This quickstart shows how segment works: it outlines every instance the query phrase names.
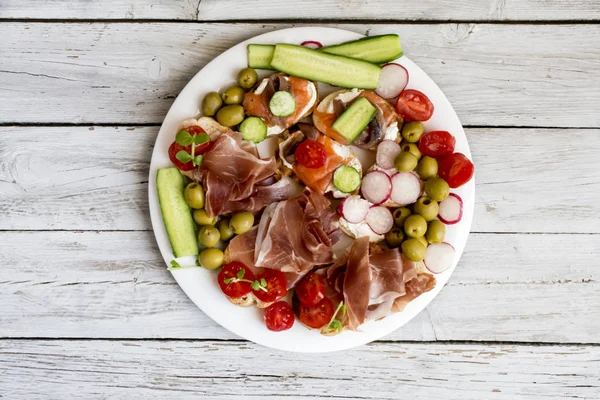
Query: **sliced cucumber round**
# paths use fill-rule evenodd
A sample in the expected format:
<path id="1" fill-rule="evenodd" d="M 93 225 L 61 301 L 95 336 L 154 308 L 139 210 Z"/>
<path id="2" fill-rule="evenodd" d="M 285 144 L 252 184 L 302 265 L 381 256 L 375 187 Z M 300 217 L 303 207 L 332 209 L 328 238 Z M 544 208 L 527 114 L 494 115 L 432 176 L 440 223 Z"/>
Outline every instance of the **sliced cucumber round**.
<path id="1" fill-rule="evenodd" d="M 239 130 L 242 135 L 244 140 L 252 141 L 253 142 L 258 143 L 262 141 L 266 138 L 267 134 L 267 127 L 265 123 L 261 118 L 255 117 L 246 117 L 240 125 Z"/>
<path id="2" fill-rule="evenodd" d="M 334 173 L 333 178 L 333 183 L 337 189 L 344 193 L 349 193 L 354 191 L 359 187 L 361 182 L 361 178 L 360 173 L 353 167 L 344 165 L 337 168 Z"/>
<path id="3" fill-rule="evenodd" d="M 295 99 L 292 94 L 286 91 L 276 91 L 272 97 L 269 103 L 269 107 L 272 114 L 279 117 L 285 117 L 289 116 L 293 114 L 296 108 L 296 103 Z"/>

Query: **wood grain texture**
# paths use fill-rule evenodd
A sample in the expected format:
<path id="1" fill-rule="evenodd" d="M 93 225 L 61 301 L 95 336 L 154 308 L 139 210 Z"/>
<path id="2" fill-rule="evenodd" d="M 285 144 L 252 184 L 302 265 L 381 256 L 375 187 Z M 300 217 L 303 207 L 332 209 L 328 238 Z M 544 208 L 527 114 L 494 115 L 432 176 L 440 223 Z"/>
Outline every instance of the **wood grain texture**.
<path id="1" fill-rule="evenodd" d="M 272 351 L 256 345 L 220 342 L 154 341 L 137 342 L 91 341 L 7 341 L 0 342 L 0 392 L 13 398 L 46 399 L 50 392 L 54 398 L 98 398 L 221 399 L 337 399 L 370 399 L 389 400 L 403 398 L 461 400 L 466 398 L 504 400 L 525 399 L 599 399 L 598 364 L 600 360 L 600 348 L 588 346 L 528 346 L 455 344 L 451 345 L 374 343 L 354 350 L 326 355 L 294 354 Z"/>
<path id="2" fill-rule="evenodd" d="M 158 127 L 0 127 L 0 229 L 25 230 L 71 229 L 80 230 L 150 230 L 147 194 L 148 168 L 151 153 Z M 476 206 L 472 232 L 545 232 L 600 233 L 597 217 L 600 209 L 596 196 L 600 189 L 600 172 L 596 166 L 597 156 L 600 152 L 600 141 L 592 139 L 600 135 L 600 130 L 552 129 L 503 129 L 471 128 L 466 131 L 472 150 L 476 167 Z M 41 148 L 44 156 L 38 157 Z"/>
<path id="3" fill-rule="evenodd" d="M 209 319 L 189 301 L 167 271 L 151 232 L 0 232 L 0 263 L 3 267 L 0 282 L 0 337 L 174 338 L 231 339 L 233 335 Z M 593 343 L 600 342 L 597 332 L 600 308 L 596 295 L 600 289 L 600 266 L 597 261 L 600 245 L 595 235 L 504 235 L 472 234 L 460 263 L 448 285 L 419 317 L 389 336 L 388 340 L 462 340 Z"/>
<path id="4" fill-rule="evenodd" d="M 82 123 L 160 123 L 173 99 L 200 68 L 227 48 L 256 34 L 292 26 L 288 24 L 193 24 L 159 23 L 137 24 L 76 23 L 58 24 L 35 23 L 2 23 L 0 27 L 0 55 L 0 122 L 39 123 L 53 122 Z M 600 35 L 600 25 L 536 25 L 434 24 L 377 25 L 366 28 L 356 25 L 330 25 L 373 35 L 392 32 L 400 33 L 406 54 L 420 65 L 438 84 L 450 100 L 464 124 L 482 126 L 511 126 L 600 127 L 600 114 L 591 112 L 600 102 L 600 65 L 596 61 L 600 55 L 600 41 L 589 40 Z"/>
<path id="5" fill-rule="evenodd" d="M 367 2 L 358 0 L 337 0 L 331 1 L 305 0 L 301 2 L 293 0 L 279 0 L 276 6 L 269 0 L 238 1 L 232 0 L 162 0 L 149 2 L 141 0 L 118 1 L 114 0 L 93 1 L 75 0 L 30 0 L 26 2 L 15 0 L 3 0 L 0 10 L 0 17 L 6 18 L 75 19 L 160 19 L 216 21 L 215 20 L 318 19 L 395 20 L 399 21 L 432 20 L 438 21 L 459 20 L 486 21 L 533 20 L 537 21 L 568 20 L 592 20 L 600 18 L 600 7 L 595 0 L 577 0 L 573 1 L 561 0 L 464 0 L 459 2 L 446 0 L 427 0 L 404 2 L 393 0 L 376 0 Z"/>

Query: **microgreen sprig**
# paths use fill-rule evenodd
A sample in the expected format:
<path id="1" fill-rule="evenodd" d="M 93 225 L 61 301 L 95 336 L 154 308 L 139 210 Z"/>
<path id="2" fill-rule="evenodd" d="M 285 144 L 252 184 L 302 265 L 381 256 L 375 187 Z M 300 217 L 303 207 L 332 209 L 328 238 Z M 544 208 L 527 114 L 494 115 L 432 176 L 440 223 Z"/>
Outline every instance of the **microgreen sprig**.
<path id="1" fill-rule="evenodd" d="M 342 322 L 338 319 L 336 317 L 339 312 L 341 312 L 341 314 L 342 318 L 345 314 L 346 312 L 346 307 L 343 301 L 340 301 L 331 319 L 327 325 L 328 328 L 334 330 L 338 332 L 340 332 L 343 328 Z"/>
<path id="2" fill-rule="evenodd" d="M 265 279 L 261 277 L 260 281 L 256 280 L 252 283 L 252 289 L 256 291 L 259 290 L 261 290 L 265 292 L 268 292 L 267 288 L 266 290 L 267 283 Z"/>
<path id="3" fill-rule="evenodd" d="M 252 284 L 253 284 L 254 281 L 243 279 L 245 274 L 245 269 L 241 269 L 240 272 L 239 270 L 236 277 L 233 277 L 224 279 L 224 283 L 227 284 L 241 282 L 246 282 Z"/>
<path id="4" fill-rule="evenodd" d="M 183 146 L 191 145 L 191 154 L 184 150 L 180 150 L 176 155 L 176 158 L 183 163 L 188 163 L 192 160 L 193 166 L 197 166 L 201 164 L 203 160 L 203 155 L 195 155 L 195 149 L 196 145 L 200 145 L 210 141 L 210 137 L 205 133 L 197 134 L 193 136 L 186 130 L 180 130 L 177 134 L 175 139 L 177 143 Z"/>

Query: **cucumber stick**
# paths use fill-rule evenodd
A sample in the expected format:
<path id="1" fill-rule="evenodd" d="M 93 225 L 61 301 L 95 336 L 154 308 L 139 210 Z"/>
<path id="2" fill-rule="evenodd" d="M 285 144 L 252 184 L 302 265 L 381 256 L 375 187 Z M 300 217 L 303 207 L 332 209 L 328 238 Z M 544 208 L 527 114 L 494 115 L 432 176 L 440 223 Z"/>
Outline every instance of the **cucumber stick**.
<path id="1" fill-rule="evenodd" d="M 190 208 L 184 198 L 184 181 L 183 177 L 177 168 L 163 168 L 158 170 L 156 181 L 159 201 L 162 215 L 165 226 L 173 251 L 175 257 L 192 256 L 198 255 L 199 249 L 195 231 L 195 227 Z"/>
<path id="2" fill-rule="evenodd" d="M 368 37 L 336 45 L 320 48 L 318 51 L 362 60 L 377 64 L 383 63 L 395 60 L 403 55 L 401 46 L 399 36 L 395 34 Z M 271 66 L 271 61 L 275 47 L 275 45 L 258 44 L 251 44 L 247 46 L 248 66 L 252 68 L 265 69 L 273 69 Z"/>
<path id="3" fill-rule="evenodd" d="M 374 89 L 378 86 L 379 75 L 381 68 L 374 64 L 364 61 L 326 53 L 300 46 L 287 44 L 277 44 L 270 65 L 277 70 L 292 75 L 311 80 L 347 88 Z"/>
<path id="4" fill-rule="evenodd" d="M 336 45 L 324 47 L 319 50 L 331 54 L 335 54 L 379 64 L 395 60 L 403 55 L 401 46 L 399 36 L 395 34 L 390 34 L 378 36 L 367 37 L 357 40 Z"/>
<path id="5" fill-rule="evenodd" d="M 366 98 L 361 97 L 356 100 L 336 119 L 332 125 L 332 128 L 338 132 L 351 143 L 359 136 L 375 116 L 377 110 Z"/>

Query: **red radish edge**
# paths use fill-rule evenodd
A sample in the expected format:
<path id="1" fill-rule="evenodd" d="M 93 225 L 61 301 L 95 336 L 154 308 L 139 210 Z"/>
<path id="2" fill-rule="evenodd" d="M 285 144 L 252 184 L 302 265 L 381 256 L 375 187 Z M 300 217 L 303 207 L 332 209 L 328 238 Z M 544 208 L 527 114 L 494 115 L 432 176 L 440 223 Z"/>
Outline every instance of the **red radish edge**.
<path id="1" fill-rule="evenodd" d="M 301 47 L 302 46 L 314 49 L 322 48 L 323 46 L 320 42 L 316 41 L 305 41 L 301 43 Z"/>
<path id="2" fill-rule="evenodd" d="M 339 211 L 342 216 L 346 220 L 351 223 L 359 223 L 363 221 L 366 217 L 369 210 L 369 202 L 357 195 L 353 195 L 346 198 L 342 201 L 339 207 Z"/>
<path id="3" fill-rule="evenodd" d="M 391 230 L 394 224 L 393 217 L 391 211 L 387 207 L 381 206 L 374 206 L 369 209 L 366 218 L 366 222 L 373 232 L 381 235 L 385 234 Z"/>
<path id="4" fill-rule="evenodd" d="M 386 202 L 389 199 L 392 192 L 392 183 L 390 177 L 385 173 L 381 171 L 371 171 L 364 176 L 361 185 L 361 193 L 365 199 L 376 205 Z"/>
<path id="5" fill-rule="evenodd" d="M 377 88 L 375 92 L 382 97 L 388 99 L 392 99 L 397 97 L 404 90 L 408 83 L 409 79 L 409 73 L 402 65 L 395 63 L 388 63 L 383 65 L 380 74 Z"/>
<path id="6" fill-rule="evenodd" d="M 440 221 L 447 225 L 452 225 L 458 223 L 462 219 L 463 213 L 463 202 L 461 198 L 456 194 L 450 193 L 448 197 L 442 201 L 439 205 L 439 213 L 438 217 Z"/>
<path id="7" fill-rule="evenodd" d="M 392 187 L 390 197 L 392 201 L 398 204 L 403 205 L 411 204 L 417 201 L 422 192 L 422 184 L 419 178 L 414 174 L 410 172 L 400 172 L 391 177 Z"/>
<path id="8" fill-rule="evenodd" d="M 455 257 L 456 252 L 453 246 L 446 242 L 435 244 L 430 244 L 427 248 L 424 262 L 427 269 L 433 273 L 441 273 L 451 267 Z"/>
<path id="9" fill-rule="evenodd" d="M 380 167 L 387 170 L 394 168 L 394 161 L 396 157 L 402 150 L 399 144 L 391 140 L 384 140 L 378 144 L 376 155 L 376 164 Z"/>

